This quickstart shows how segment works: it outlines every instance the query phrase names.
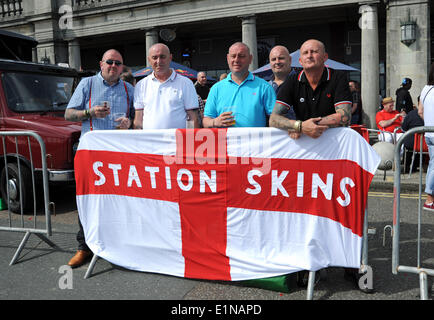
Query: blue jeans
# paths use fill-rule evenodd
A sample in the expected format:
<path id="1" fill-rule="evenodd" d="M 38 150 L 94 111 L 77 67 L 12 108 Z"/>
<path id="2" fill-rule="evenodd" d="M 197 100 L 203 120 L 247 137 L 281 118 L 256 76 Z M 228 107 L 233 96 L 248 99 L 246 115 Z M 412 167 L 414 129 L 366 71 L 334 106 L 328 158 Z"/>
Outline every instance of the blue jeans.
<path id="1" fill-rule="evenodd" d="M 426 176 L 426 184 L 425 193 L 429 194 L 430 195 L 434 195 L 434 137 L 429 137 L 425 136 L 425 140 L 428 147 L 429 155 L 430 158 Z"/>

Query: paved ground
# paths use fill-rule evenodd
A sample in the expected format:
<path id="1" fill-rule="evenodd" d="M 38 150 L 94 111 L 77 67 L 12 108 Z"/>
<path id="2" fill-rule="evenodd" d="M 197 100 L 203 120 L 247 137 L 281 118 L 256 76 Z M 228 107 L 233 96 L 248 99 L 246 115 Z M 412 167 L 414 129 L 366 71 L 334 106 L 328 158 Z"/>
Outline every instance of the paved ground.
<path id="1" fill-rule="evenodd" d="M 285 293 L 243 286 L 236 283 L 187 279 L 158 274 L 129 271 L 99 259 L 91 278 L 84 279 L 88 265 L 75 269 L 70 274 L 62 269 L 76 249 L 75 234 L 77 230 L 77 216 L 74 189 L 68 188 L 55 188 L 49 198 L 56 203 L 56 215 L 52 216 L 53 234 L 50 238 L 61 250 L 54 250 L 33 234 L 27 243 L 16 264 L 8 266 L 24 234 L 16 232 L 0 231 L 0 299 L 5 300 L 31 299 L 66 300 L 72 299 L 85 300 L 135 300 L 140 299 L 161 301 L 155 304 L 163 314 L 182 310 L 177 307 L 197 304 L 208 300 L 209 314 L 216 315 L 215 305 L 225 303 L 241 304 L 246 303 L 263 305 L 262 316 L 268 310 L 283 307 L 277 301 L 300 300 L 306 299 L 306 290 L 293 286 L 291 293 Z M 339 268 L 327 268 L 327 278 L 320 281 L 315 288 L 313 300 L 416 300 L 420 299 L 418 276 L 413 274 L 393 274 L 391 262 L 392 250 L 390 230 L 386 229 L 385 238 L 383 238 L 383 231 L 385 227 L 392 224 L 393 191 L 393 173 L 389 172 L 383 181 L 383 172 L 379 171 L 372 182 L 368 200 L 369 226 L 372 233 L 369 237 L 369 265 L 373 268 L 375 293 L 368 295 L 362 293 L 351 283 L 343 279 L 343 270 Z M 400 250 L 401 264 L 416 266 L 416 247 L 418 199 L 418 173 L 409 178 L 402 174 L 401 207 L 401 245 Z M 421 232 L 422 236 L 422 266 L 434 269 L 434 213 L 422 212 Z M 7 224 L 8 212 L 3 210 L 0 214 L 0 226 Z M 32 224 L 34 217 L 24 215 L 23 220 L 25 224 Z M 13 223 L 20 223 L 21 217 L 17 215 L 12 215 Z M 71 276 L 73 281 L 66 281 L 66 276 Z M 269 305 L 265 300 L 277 302 Z M 65 288 L 66 284 L 73 285 Z"/>

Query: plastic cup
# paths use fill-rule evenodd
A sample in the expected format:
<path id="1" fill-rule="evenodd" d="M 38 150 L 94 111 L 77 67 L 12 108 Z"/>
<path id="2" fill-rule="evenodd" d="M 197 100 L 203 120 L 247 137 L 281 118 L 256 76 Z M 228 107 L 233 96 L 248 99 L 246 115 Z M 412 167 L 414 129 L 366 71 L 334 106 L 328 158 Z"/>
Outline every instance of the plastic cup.
<path id="1" fill-rule="evenodd" d="M 226 106 L 228 107 L 224 107 L 224 112 L 232 112 L 233 121 L 232 121 L 227 125 L 231 126 L 235 125 L 236 121 L 235 117 L 236 113 L 236 106 Z"/>
<path id="2" fill-rule="evenodd" d="M 120 129 L 120 124 L 121 120 L 116 120 L 118 119 L 127 116 L 125 115 L 127 114 L 118 112 L 116 113 L 112 113 L 111 116 L 111 120 L 113 121 L 114 125 L 114 129 Z"/>

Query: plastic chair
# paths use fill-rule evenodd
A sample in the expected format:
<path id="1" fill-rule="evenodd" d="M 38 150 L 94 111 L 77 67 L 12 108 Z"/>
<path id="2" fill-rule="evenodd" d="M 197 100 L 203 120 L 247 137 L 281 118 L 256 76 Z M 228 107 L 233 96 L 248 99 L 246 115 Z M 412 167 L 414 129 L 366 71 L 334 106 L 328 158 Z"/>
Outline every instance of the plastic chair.
<path id="1" fill-rule="evenodd" d="M 365 125 L 360 125 L 354 124 L 356 125 L 350 125 L 350 128 L 356 131 L 369 143 L 369 132 L 366 127 Z"/>
<path id="2" fill-rule="evenodd" d="M 429 154 L 427 145 L 425 141 L 424 134 L 422 133 L 415 133 L 414 136 L 414 141 L 412 157 L 409 173 L 408 177 L 412 176 L 411 175 L 415 157 L 416 152 L 419 152 L 421 158 L 424 154 L 430 155 Z M 421 144 L 421 137 L 422 139 L 422 150 L 420 150 Z M 421 170 L 421 168 L 418 169 Z"/>

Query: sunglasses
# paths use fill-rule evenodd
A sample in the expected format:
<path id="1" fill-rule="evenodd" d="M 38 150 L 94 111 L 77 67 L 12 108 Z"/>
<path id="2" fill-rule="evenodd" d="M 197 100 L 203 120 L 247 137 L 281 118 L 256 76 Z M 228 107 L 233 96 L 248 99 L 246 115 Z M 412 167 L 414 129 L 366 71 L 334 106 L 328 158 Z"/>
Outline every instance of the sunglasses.
<path id="1" fill-rule="evenodd" d="M 106 63 L 109 65 L 113 65 L 113 63 L 117 66 L 119 66 L 123 63 L 117 60 L 113 60 L 109 59 L 110 60 L 105 60 L 105 64 Z"/>

